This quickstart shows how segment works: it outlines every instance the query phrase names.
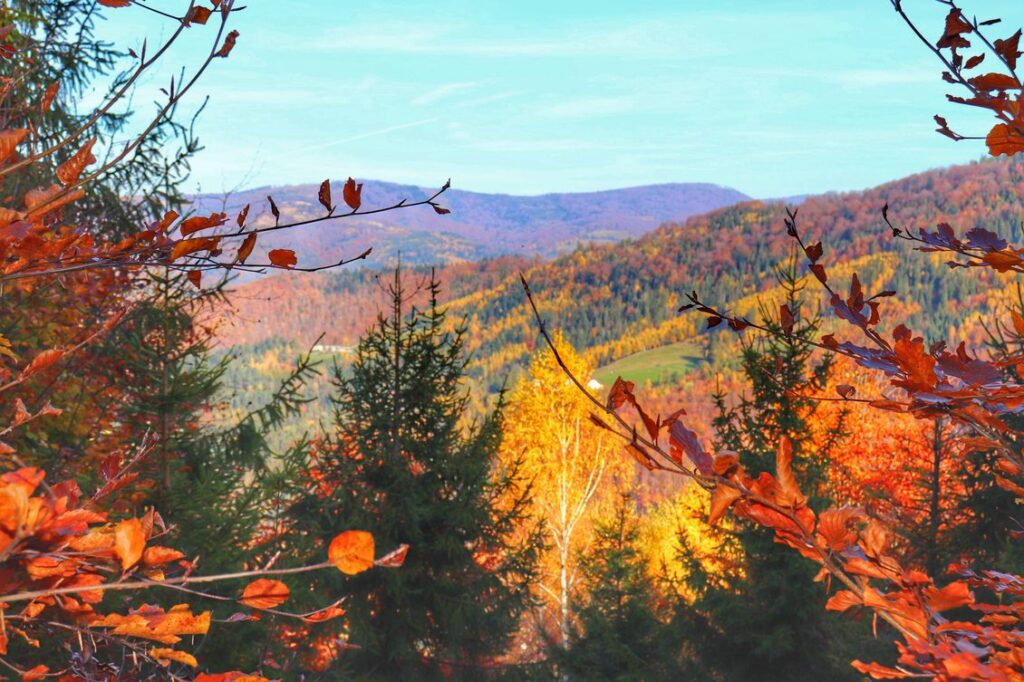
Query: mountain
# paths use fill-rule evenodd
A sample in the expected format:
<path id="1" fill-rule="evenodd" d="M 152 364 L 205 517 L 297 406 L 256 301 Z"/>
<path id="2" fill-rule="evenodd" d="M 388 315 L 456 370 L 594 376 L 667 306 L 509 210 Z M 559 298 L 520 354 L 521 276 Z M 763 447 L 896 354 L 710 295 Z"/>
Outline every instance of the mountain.
<path id="1" fill-rule="evenodd" d="M 391 265 L 400 250 L 403 262 L 411 264 L 447 264 L 512 254 L 550 258 L 572 250 L 580 243 L 610 243 L 642 235 L 667 220 L 677 220 L 749 199 L 736 190 L 711 184 L 689 183 L 654 185 L 585 193 L 566 193 L 525 196 L 480 193 L 450 189 L 438 199 L 452 213 L 439 216 L 428 207 L 416 207 L 368 216 L 343 217 L 303 228 L 262 235 L 257 246 L 257 254 L 273 248 L 294 248 L 302 265 L 333 262 L 373 247 L 369 265 Z M 317 199 L 318 185 L 255 188 L 228 195 L 198 195 L 194 207 L 201 213 L 225 211 L 232 215 L 250 204 L 250 224 L 264 226 L 274 224 L 266 196 L 272 196 L 280 210 L 282 223 L 321 217 L 325 212 Z M 362 190 L 363 209 L 385 207 L 403 201 L 421 200 L 434 193 L 434 189 L 368 180 Z M 332 194 L 340 204 L 342 183 L 332 183 Z"/>
<path id="2" fill-rule="evenodd" d="M 696 289 L 712 303 L 728 305 L 741 314 L 756 315 L 757 300 L 774 286 L 773 268 L 786 259 L 793 246 L 782 225 L 783 209 L 778 203 L 749 201 L 666 224 L 640 237 L 615 244 L 590 245 L 548 262 L 519 256 L 452 265 L 439 271 L 446 288 L 445 299 L 453 314 L 467 318 L 469 349 L 475 354 L 471 370 L 487 389 L 493 389 L 526 360 L 538 337 L 517 277 L 521 270 L 528 277 L 547 320 L 601 364 L 697 338 L 710 358 L 725 335 L 697 335 L 700 318 L 675 313 L 684 293 Z M 914 253 L 906 242 L 894 239 L 880 217 L 883 204 L 890 204 L 890 216 L 901 226 L 918 229 L 948 220 L 958 231 L 981 225 L 1005 236 L 1013 236 L 1024 213 L 1024 161 L 1002 159 L 925 172 L 864 191 L 807 197 L 799 208 L 799 222 L 807 240 L 821 239 L 825 248 L 824 262 L 840 289 L 855 271 L 869 292 L 895 288 L 900 295 L 884 304 L 893 318 L 928 334 L 931 339 L 945 339 L 984 309 L 997 309 L 1012 298 L 1012 282 L 985 270 L 968 273 L 945 267 L 938 255 Z M 381 295 L 377 272 L 343 270 L 312 277 L 298 273 L 271 277 L 238 287 L 234 311 L 222 311 L 223 334 L 228 343 L 273 345 L 285 340 L 309 346 L 323 330 L 326 344 L 351 344 L 374 318 Z"/>

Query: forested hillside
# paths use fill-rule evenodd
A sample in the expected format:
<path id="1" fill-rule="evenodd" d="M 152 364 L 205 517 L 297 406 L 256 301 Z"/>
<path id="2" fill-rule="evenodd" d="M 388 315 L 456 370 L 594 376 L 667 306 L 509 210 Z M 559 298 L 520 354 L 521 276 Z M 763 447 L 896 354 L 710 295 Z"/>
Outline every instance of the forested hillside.
<path id="1" fill-rule="evenodd" d="M 753 200 L 665 225 L 637 239 L 613 245 L 588 245 L 551 261 L 506 258 L 442 267 L 443 298 L 455 316 L 464 316 L 468 323 L 467 347 L 473 352 L 472 373 L 492 391 L 525 363 L 536 337 L 519 282 L 519 272 L 527 274 L 546 316 L 579 348 L 588 350 L 600 366 L 636 353 L 683 341 L 695 335 L 695 321 L 675 314 L 684 294 L 697 287 L 712 301 L 731 301 L 743 315 L 755 311 L 758 294 L 775 285 L 774 268 L 784 261 L 792 248 L 783 226 L 784 205 Z M 936 339 L 946 339 L 952 330 L 1006 299 L 990 272 L 982 275 L 930 265 L 936 258 L 915 257 L 915 267 L 895 268 L 895 254 L 910 250 L 907 243 L 893 239 L 881 216 L 886 203 L 895 223 L 918 229 L 946 221 L 963 228 L 981 226 L 1007 236 L 1016 231 L 1024 200 L 1024 163 L 1018 160 L 989 160 L 978 163 L 922 173 L 861 192 L 808 197 L 799 207 L 799 217 L 807 232 L 827 244 L 826 261 L 857 272 L 870 290 L 893 289 L 900 291 L 907 320 Z M 222 310 L 223 341 L 244 355 L 250 344 L 287 341 L 308 347 L 323 332 L 325 344 L 351 345 L 376 315 L 383 297 L 376 272 L 368 270 L 304 276 L 289 273 L 238 286 L 233 310 Z"/>

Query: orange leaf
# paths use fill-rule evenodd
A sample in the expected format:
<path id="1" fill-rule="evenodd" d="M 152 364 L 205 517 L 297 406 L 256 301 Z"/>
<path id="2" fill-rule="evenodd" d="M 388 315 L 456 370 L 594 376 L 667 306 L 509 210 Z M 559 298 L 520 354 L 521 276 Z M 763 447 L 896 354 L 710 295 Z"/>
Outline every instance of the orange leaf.
<path id="1" fill-rule="evenodd" d="M 257 238 L 257 233 L 250 233 L 245 239 L 240 247 L 239 247 L 236 259 L 239 264 L 244 264 L 254 248 Z"/>
<path id="2" fill-rule="evenodd" d="M 268 254 L 269 259 L 274 266 L 290 269 L 298 263 L 294 251 L 287 249 L 273 249 Z"/>
<path id="3" fill-rule="evenodd" d="M 37 355 L 21 373 L 20 377 L 24 378 L 30 375 L 43 370 L 57 362 L 63 357 L 65 351 L 58 349 L 52 349 L 41 352 Z"/>
<path id="4" fill-rule="evenodd" d="M 177 212 L 172 210 L 165 214 L 155 228 L 159 231 L 163 233 L 167 231 L 173 222 L 178 219 L 179 215 Z"/>
<path id="5" fill-rule="evenodd" d="M 44 665 L 38 665 L 22 674 L 22 678 L 23 682 L 33 682 L 44 678 L 50 669 Z"/>
<path id="6" fill-rule="evenodd" d="M 55 81 L 48 86 L 40 103 L 40 111 L 44 112 L 48 111 L 60 88 L 60 81 Z"/>
<path id="7" fill-rule="evenodd" d="M 967 584 L 961 581 L 956 581 L 940 589 L 928 588 L 924 591 L 924 597 L 929 607 L 934 611 L 939 612 L 974 604 L 974 596 L 969 589 Z"/>
<path id="8" fill-rule="evenodd" d="M 302 620 L 306 622 L 315 623 L 324 622 L 341 616 L 345 614 L 345 610 L 337 606 L 331 606 L 316 612 L 308 614 L 302 617 Z"/>
<path id="9" fill-rule="evenodd" d="M 1010 310 L 1014 330 L 1019 337 L 1024 337 L 1024 318 L 1014 310 Z"/>
<path id="10" fill-rule="evenodd" d="M 994 126 L 987 136 L 986 140 L 990 154 L 994 156 L 1003 155 L 1011 156 L 1020 152 L 1024 151 L 1024 135 L 1021 130 L 1015 127 L 1011 128 L 1008 124 L 1000 123 Z"/>
<path id="11" fill-rule="evenodd" d="M 780 488 L 776 496 L 779 503 L 788 506 L 800 506 L 806 502 L 806 498 L 801 492 L 792 471 L 792 444 L 788 437 L 783 436 L 780 440 L 777 452 L 776 471 L 776 478 Z"/>
<path id="12" fill-rule="evenodd" d="M 362 183 L 356 183 L 353 178 L 349 177 L 343 188 L 343 197 L 346 204 L 354 211 L 358 210 L 361 205 L 361 192 L 363 185 Z"/>
<path id="13" fill-rule="evenodd" d="M 142 556 L 142 562 L 147 566 L 154 566 L 184 558 L 184 553 L 171 548 L 160 546 L 152 546 L 145 549 Z"/>
<path id="14" fill-rule="evenodd" d="M 240 601 L 247 606 L 258 609 L 268 609 L 276 607 L 286 601 L 290 594 L 289 588 L 282 581 L 266 579 L 257 579 L 245 587 Z"/>
<path id="15" fill-rule="evenodd" d="M 199 216 L 194 216 L 183 221 L 179 228 L 182 236 L 188 236 L 198 231 L 212 227 L 223 225 L 226 220 L 226 213 L 211 213 L 209 217 Z"/>
<path id="16" fill-rule="evenodd" d="M 130 6 L 132 0 L 99 0 L 99 4 L 103 6 L 114 8 L 120 8 Z"/>
<path id="17" fill-rule="evenodd" d="M 135 517 L 119 523 L 115 531 L 115 551 L 121 562 L 122 568 L 126 570 L 137 563 L 142 558 L 146 540 L 141 521 Z"/>
<path id="18" fill-rule="evenodd" d="M 186 652 L 176 650 L 168 648 L 151 648 L 148 654 L 159 663 L 165 667 L 169 666 L 171 662 L 175 662 L 187 665 L 191 667 L 197 667 L 198 663 L 194 656 Z"/>
<path id="19" fill-rule="evenodd" d="M 172 262 L 182 257 L 204 250 L 213 251 L 219 246 L 220 237 L 200 237 L 198 238 L 183 239 L 176 242 L 170 253 L 170 259 Z"/>
<path id="20" fill-rule="evenodd" d="M 724 514 L 733 503 L 742 496 L 741 492 L 734 488 L 721 485 L 717 485 L 712 495 L 710 512 L 708 520 L 709 524 L 714 525 Z"/>
<path id="21" fill-rule="evenodd" d="M 201 279 L 202 275 L 201 271 L 197 270 L 192 270 L 187 273 L 187 277 L 190 282 L 197 288 L 201 288 Z"/>
<path id="22" fill-rule="evenodd" d="M 851 665 L 860 672 L 868 675 L 875 679 L 902 679 L 911 677 L 912 675 L 893 668 L 886 667 L 876 663 L 864 663 L 858 660 L 854 660 Z"/>
<path id="23" fill-rule="evenodd" d="M 1000 273 L 1004 273 L 1022 264 L 1021 258 L 1015 253 L 1005 248 L 1004 250 L 990 251 L 983 256 L 982 261 Z"/>
<path id="24" fill-rule="evenodd" d="M 824 607 L 828 610 L 843 612 L 854 606 L 860 606 L 863 602 L 856 594 L 848 590 L 842 590 L 831 596 Z"/>
<path id="25" fill-rule="evenodd" d="M 827 509 L 820 514 L 818 528 L 819 535 L 830 550 L 835 551 L 841 551 L 852 545 L 857 539 L 857 532 L 853 526 L 860 518 L 860 511 L 849 507 L 845 507 L 840 509 L 834 508 Z"/>
<path id="26" fill-rule="evenodd" d="M 71 157 L 57 168 L 56 174 L 61 183 L 66 186 L 71 185 L 78 181 L 84 168 L 97 160 L 91 151 L 98 138 L 94 137 L 89 140 Z"/>
<path id="27" fill-rule="evenodd" d="M 378 567 L 393 568 L 397 568 L 402 566 L 408 553 L 409 548 L 409 544 L 401 544 L 398 548 L 387 554 L 374 562 Z"/>
<path id="28" fill-rule="evenodd" d="M 28 133 L 28 128 L 19 128 L 17 129 L 7 129 L 0 132 L 0 162 L 4 162 L 10 158 L 14 152 L 16 147 L 21 143 Z"/>
<path id="29" fill-rule="evenodd" d="M 354 575 L 365 571 L 373 567 L 375 547 L 373 535 L 365 531 L 348 530 L 343 532 L 334 538 L 329 546 L 328 555 L 329 561 L 342 572 L 349 575 Z"/>
<path id="30" fill-rule="evenodd" d="M 899 339 L 895 344 L 894 349 L 900 368 L 907 376 L 906 380 L 900 380 L 892 382 L 911 392 L 920 391 L 927 391 L 935 388 L 938 380 L 934 370 L 936 363 L 936 359 L 927 353 L 922 338 L 910 339 L 909 335 Z"/>

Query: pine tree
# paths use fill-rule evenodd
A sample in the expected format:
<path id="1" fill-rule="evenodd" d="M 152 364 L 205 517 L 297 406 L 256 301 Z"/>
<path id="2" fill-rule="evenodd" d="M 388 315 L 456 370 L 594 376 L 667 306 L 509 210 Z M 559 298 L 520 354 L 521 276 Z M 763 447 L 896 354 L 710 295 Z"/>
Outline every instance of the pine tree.
<path id="1" fill-rule="evenodd" d="M 528 488 L 511 500 L 507 494 L 518 476 L 516 466 L 494 469 L 502 434 L 501 404 L 483 420 L 466 423 L 464 327 L 449 328 L 438 300 L 440 285 L 432 275 L 426 283 L 430 300 L 424 309 L 406 309 L 410 296 L 397 269 L 389 291 L 392 307 L 360 341 L 350 373 L 335 368 L 335 437 L 317 455 L 317 485 L 300 481 L 300 498 L 290 511 L 295 524 L 321 540 L 353 528 L 372 532 L 382 552 L 406 543 L 410 549 L 401 570 L 369 572 L 345 581 L 329 574 L 313 587 L 319 595 L 347 593 L 348 640 L 357 647 L 343 653 L 341 663 L 349 673 L 369 679 L 481 679 L 504 650 L 528 599 L 537 551 L 537 536 L 516 536 L 517 526 L 524 521 Z"/>

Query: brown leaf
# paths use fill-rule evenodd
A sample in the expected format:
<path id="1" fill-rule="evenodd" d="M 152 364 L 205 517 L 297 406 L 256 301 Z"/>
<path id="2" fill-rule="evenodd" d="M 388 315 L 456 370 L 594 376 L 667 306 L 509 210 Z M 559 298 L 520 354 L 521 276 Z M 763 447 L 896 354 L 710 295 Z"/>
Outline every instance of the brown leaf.
<path id="1" fill-rule="evenodd" d="M 184 23 L 187 25 L 194 23 L 196 24 L 205 25 L 212 13 L 211 9 L 201 6 L 194 6 L 186 17 Z"/>
<path id="2" fill-rule="evenodd" d="M 331 188 L 329 179 L 323 181 L 319 188 L 318 197 L 319 202 L 330 212 L 334 209 L 331 198 Z"/>
<path id="3" fill-rule="evenodd" d="M 328 560 L 342 572 L 349 575 L 354 575 L 370 569 L 374 563 L 374 540 L 372 534 L 365 531 L 348 530 L 338 535 L 332 540 L 328 550 Z"/>
<path id="4" fill-rule="evenodd" d="M 227 58 L 235 46 L 239 35 L 240 35 L 237 30 L 233 30 L 228 33 L 222 46 L 217 52 L 215 56 L 223 58 Z"/>
<path id="5" fill-rule="evenodd" d="M 257 235 L 255 232 L 247 235 L 240 247 L 239 247 L 236 259 L 238 263 L 244 264 L 246 260 L 251 254 L 257 239 Z"/>
<path id="6" fill-rule="evenodd" d="M 247 606 L 258 609 L 269 609 L 274 608 L 285 602 L 290 597 L 290 590 L 284 583 L 278 580 L 264 579 L 257 579 L 247 585 L 242 594 L 240 601 Z"/>
<path id="7" fill-rule="evenodd" d="M 782 327 L 783 333 L 787 336 L 792 336 L 795 320 L 793 314 L 788 304 L 784 304 L 780 306 L 780 326 Z"/>
<path id="8" fill-rule="evenodd" d="M 94 137 L 89 140 L 71 157 L 57 168 L 56 173 L 58 179 L 63 185 L 67 186 L 72 185 L 77 182 L 85 167 L 97 160 L 91 151 L 98 138 Z"/>

